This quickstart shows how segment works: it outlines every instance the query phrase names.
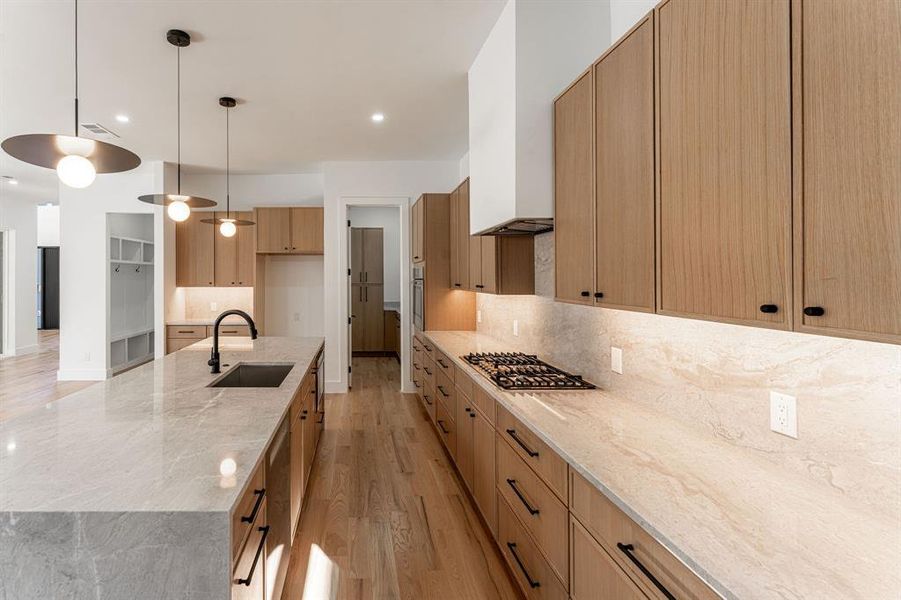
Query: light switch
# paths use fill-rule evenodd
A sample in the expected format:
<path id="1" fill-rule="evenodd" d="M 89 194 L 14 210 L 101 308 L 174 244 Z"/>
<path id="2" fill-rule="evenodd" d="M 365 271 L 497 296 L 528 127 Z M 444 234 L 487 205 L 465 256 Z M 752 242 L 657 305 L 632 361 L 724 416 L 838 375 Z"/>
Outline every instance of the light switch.
<path id="1" fill-rule="evenodd" d="M 519 327 L 518 320 L 514 319 L 512 323 L 513 333 L 513 335 L 518 337 L 519 335 Z"/>
<path id="2" fill-rule="evenodd" d="M 614 372 L 619 374 L 623 374 L 623 353 L 621 348 L 615 347 L 611 347 L 611 368 Z"/>
<path id="3" fill-rule="evenodd" d="M 481 310 L 477 310 L 477 323 L 481 323 L 482 321 L 482 315 Z"/>
<path id="4" fill-rule="evenodd" d="M 218 308 L 218 303 L 216 302 L 210 302 L 210 310 L 212 311 L 216 311 Z"/>

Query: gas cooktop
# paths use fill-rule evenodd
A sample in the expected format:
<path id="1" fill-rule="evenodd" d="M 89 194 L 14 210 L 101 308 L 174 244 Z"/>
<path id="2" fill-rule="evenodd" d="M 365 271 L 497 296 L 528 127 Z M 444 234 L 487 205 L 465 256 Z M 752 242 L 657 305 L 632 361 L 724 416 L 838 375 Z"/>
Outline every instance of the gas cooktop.
<path id="1" fill-rule="evenodd" d="M 475 367 L 497 386 L 506 390 L 561 390 L 594 389 L 594 385 L 585 381 L 579 375 L 573 375 L 539 360 L 535 355 L 505 352 L 506 353 L 471 353 L 461 357 Z"/>

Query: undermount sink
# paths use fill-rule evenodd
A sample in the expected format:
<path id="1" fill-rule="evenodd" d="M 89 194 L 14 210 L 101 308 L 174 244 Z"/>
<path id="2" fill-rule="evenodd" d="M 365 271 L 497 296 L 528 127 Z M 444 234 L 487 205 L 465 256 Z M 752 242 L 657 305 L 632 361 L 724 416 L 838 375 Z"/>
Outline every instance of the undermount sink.
<path id="1" fill-rule="evenodd" d="M 209 384 L 208 387 L 231 387 L 254 388 L 272 388 L 279 387 L 293 367 L 294 363 L 265 364 L 261 363 L 239 363 L 216 380 Z"/>

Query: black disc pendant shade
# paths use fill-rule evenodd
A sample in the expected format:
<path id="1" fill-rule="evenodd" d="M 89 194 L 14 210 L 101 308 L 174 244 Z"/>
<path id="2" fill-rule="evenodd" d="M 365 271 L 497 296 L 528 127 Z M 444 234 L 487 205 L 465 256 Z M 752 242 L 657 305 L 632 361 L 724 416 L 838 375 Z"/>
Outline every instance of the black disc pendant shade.
<path id="1" fill-rule="evenodd" d="M 229 109 L 234 108 L 237 103 L 235 99 L 230 97 L 220 97 L 219 102 L 220 106 L 226 108 L 226 217 L 201 219 L 202 223 L 217 225 L 229 222 L 236 226 L 251 226 L 256 225 L 254 221 L 232 218 L 230 211 L 230 192 L 229 188 L 230 166 L 230 159 L 229 152 L 230 148 L 229 141 Z"/>
<path id="2" fill-rule="evenodd" d="M 139 196 L 138 200 L 145 203 L 163 206 L 167 206 L 175 202 L 184 202 L 192 209 L 213 207 L 217 205 L 215 201 L 198 196 L 182 194 L 181 189 L 180 132 L 180 49 L 190 45 L 190 36 L 187 32 L 173 28 L 167 32 L 166 37 L 167 41 L 177 48 L 177 194 L 151 194 Z"/>
<path id="3" fill-rule="evenodd" d="M 78 71 L 78 4 L 75 0 L 75 67 L 74 136 L 55 134 L 26 134 L 14 136 L 4 140 L 0 146 L 9 155 L 24 162 L 44 168 L 56 169 L 61 159 L 71 155 L 81 156 L 89 160 L 97 174 L 123 172 L 136 168 L 141 164 L 141 160 L 135 153 L 110 143 L 79 136 Z"/>

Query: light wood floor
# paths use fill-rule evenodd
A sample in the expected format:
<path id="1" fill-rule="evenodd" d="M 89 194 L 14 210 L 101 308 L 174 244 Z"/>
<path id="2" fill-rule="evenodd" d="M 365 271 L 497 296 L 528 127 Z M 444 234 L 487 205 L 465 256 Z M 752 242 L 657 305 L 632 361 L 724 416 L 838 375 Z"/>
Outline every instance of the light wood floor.
<path id="1" fill-rule="evenodd" d="M 43 407 L 49 402 L 63 397 L 90 385 L 95 382 L 58 382 L 56 378 L 59 365 L 59 338 L 58 331 L 43 331 L 38 331 L 38 351 L 30 354 L 0 359 L 0 421 L 4 421 L 26 412 Z"/>
<path id="2" fill-rule="evenodd" d="M 287 576 L 284 599 L 300 599 L 311 545 L 316 543 L 340 568 L 339 599 L 474 599 L 521 598 L 495 547 L 472 507 L 461 482 L 414 395 L 398 393 L 399 365 L 394 358 L 356 358 L 353 362 L 354 387 L 352 393 L 326 397 L 326 428 L 322 437 Z"/>

